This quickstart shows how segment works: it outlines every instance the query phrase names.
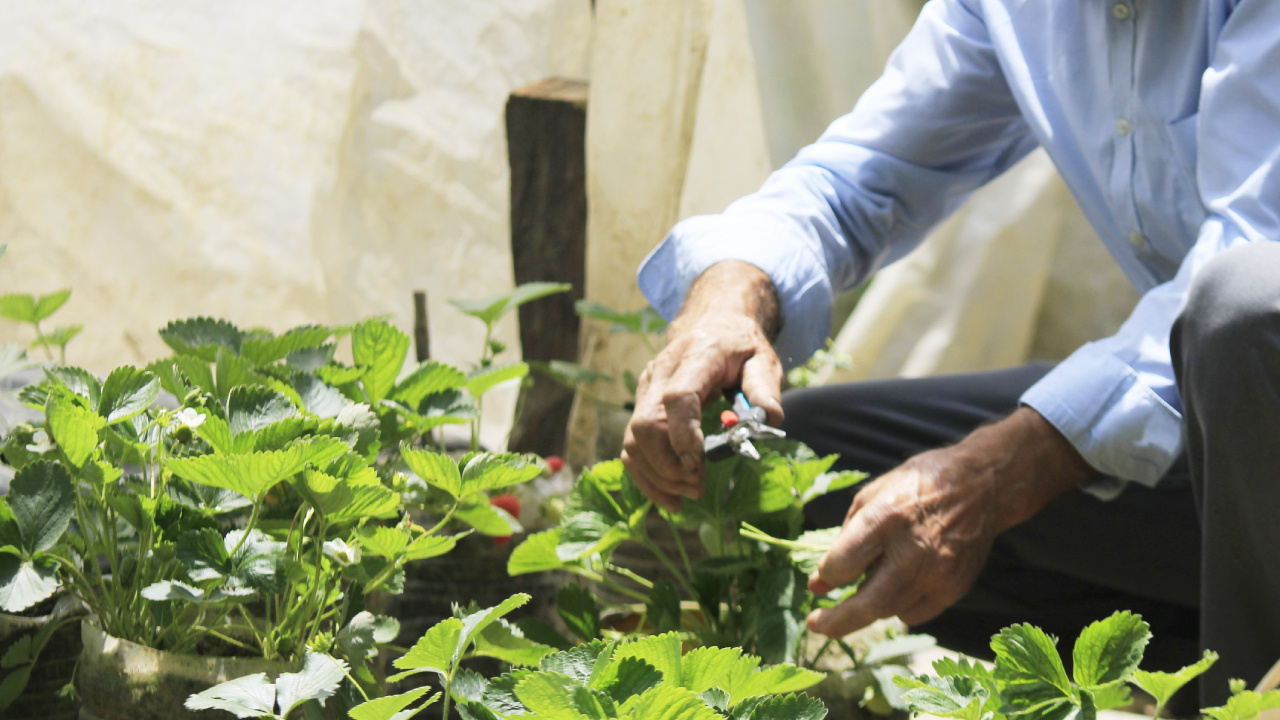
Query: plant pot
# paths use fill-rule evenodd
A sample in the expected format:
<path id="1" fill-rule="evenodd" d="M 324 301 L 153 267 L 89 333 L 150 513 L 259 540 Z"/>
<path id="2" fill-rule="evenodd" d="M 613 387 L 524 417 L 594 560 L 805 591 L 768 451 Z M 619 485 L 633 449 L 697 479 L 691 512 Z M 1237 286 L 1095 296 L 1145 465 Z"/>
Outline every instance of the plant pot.
<path id="1" fill-rule="evenodd" d="M 81 623 L 83 649 L 74 681 L 82 703 L 78 720 L 193 720 L 226 717 L 225 713 L 213 711 L 188 712 L 184 705 L 187 698 L 216 684 L 256 672 L 266 672 L 271 679 L 287 669 L 284 664 L 255 658 L 207 657 L 174 654 L 146 647 L 108 635 L 96 626 L 93 616 Z"/>
<path id="2" fill-rule="evenodd" d="M 822 701 L 827 708 L 826 720 L 907 720 L 908 713 L 888 707 L 881 702 L 862 704 L 872 681 L 869 672 L 854 670 L 828 671 L 825 680 L 805 691 L 809 695 Z M 884 713 L 878 713 L 874 709 L 876 705 Z"/>
<path id="3" fill-rule="evenodd" d="M 81 648 L 79 617 L 84 614 L 83 607 L 79 602 L 67 595 L 62 595 L 43 613 L 37 616 L 0 614 L 0 658 L 4 655 L 13 644 L 25 636 L 35 637 L 49 622 L 61 623 L 60 627 L 52 632 L 31 671 L 25 690 L 3 712 L 3 717 L 15 720 L 37 719 L 46 720 L 74 720 L 78 715 L 79 703 L 61 696 L 62 689 L 72 680 Z M 11 670 L 0 670 L 0 677 L 6 676 Z"/>

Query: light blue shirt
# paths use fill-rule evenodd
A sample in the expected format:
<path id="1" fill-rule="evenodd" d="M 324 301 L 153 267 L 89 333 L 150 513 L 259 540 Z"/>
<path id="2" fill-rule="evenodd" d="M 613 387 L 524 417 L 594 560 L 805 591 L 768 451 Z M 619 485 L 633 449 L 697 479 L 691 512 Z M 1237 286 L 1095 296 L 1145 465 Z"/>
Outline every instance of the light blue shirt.
<path id="1" fill-rule="evenodd" d="M 805 361 L 829 332 L 832 293 L 855 287 L 881 266 L 905 255 L 968 195 L 1039 146 L 1045 148 L 1099 235 L 1142 298 L 1117 334 L 1083 346 L 1021 397 L 1059 429 L 1097 470 L 1116 478 L 1154 485 L 1182 451 L 1181 403 L 1171 368 L 1169 336 L 1191 278 L 1211 256 L 1237 243 L 1280 239 L 1280 45 L 1280 0 L 931 0 L 876 82 L 851 111 L 767 180 L 761 190 L 736 202 L 720 215 L 694 217 L 679 223 L 639 269 L 640 288 L 662 314 L 675 316 L 693 279 L 716 261 L 737 258 L 769 273 L 782 301 L 782 329 L 775 348 L 787 366 Z"/>

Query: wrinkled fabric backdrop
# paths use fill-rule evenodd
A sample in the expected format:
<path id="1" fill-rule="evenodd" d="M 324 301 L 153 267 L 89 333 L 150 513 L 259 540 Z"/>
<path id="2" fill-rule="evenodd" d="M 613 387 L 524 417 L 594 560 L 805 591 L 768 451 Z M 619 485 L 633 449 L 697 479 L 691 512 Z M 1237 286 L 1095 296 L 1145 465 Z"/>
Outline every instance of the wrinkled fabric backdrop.
<path id="1" fill-rule="evenodd" d="M 0 231 L 10 253 L 0 261 L 0 292 L 75 291 L 55 322 L 85 324 L 67 360 L 101 373 L 121 363 L 142 364 L 167 352 L 155 331 L 171 319 L 205 314 L 278 331 L 302 322 L 339 324 L 386 313 L 405 331 L 412 325 L 412 290 L 429 290 L 433 355 L 460 364 L 477 356 L 484 329 L 449 306 L 445 299 L 485 297 L 511 288 L 504 102 L 510 90 L 548 76 L 590 77 L 588 298 L 631 310 L 643 302 L 633 282 L 635 267 L 676 220 L 718 210 L 759 183 L 858 98 L 919 10 L 915 0 L 596 0 L 594 18 L 589 0 L 294 0 L 271 3 L 231 0 L 213 5 L 126 0 L 109 3 L 47 0 L 0 5 Z M 1042 153 L 1035 155 L 977 196 L 908 259 L 879 274 L 836 342 L 857 367 L 826 380 L 966 370 L 1059 356 L 1118 325 L 1134 299 Z M 641 368 L 649 356 L 641 344 L 589 322 L 583 336 L 583 362 L 614 375 Z M 592 459 L 620 422 L 581 402 L 575 412 L 570 459 Z M 485 443 L 500 447 L 514 406 L 514 387 L 486 402 Z M 30 331 L 0 320 L 0 341 L 30 342 Z M 498 337 L 519 352 L 514 317 L 501 325 Z M 595 388 L 599 395 L 620 400 L 622 389 Z"/>

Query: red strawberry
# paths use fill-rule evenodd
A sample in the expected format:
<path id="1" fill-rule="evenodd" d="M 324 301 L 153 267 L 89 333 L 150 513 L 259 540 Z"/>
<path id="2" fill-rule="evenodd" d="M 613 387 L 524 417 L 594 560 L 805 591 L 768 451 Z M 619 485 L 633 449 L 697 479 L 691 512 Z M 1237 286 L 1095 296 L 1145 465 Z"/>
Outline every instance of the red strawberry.
<path id="1" fill-rule="evenodd" d="M 495 507 L 500 508 L 516 518 L 519 518 L 521 509 L 519 501 L 515 496 L 509 493 L 504 493 L 490 497 L 490 504 Z M 511 536 L 496 536 L 492 538 L 495 544 L 500 547 L 504 547 L 510 542 Z"/>
<path id="2" fill-rule="evenodd" d="M 733 428 L 739 421 L 737 414 L 731 410 L 726 410 L 721 413 L 720 418 L 722 425 L 727 428 Z"/>
<path id="3" fill-rule="evenodd" d="M 550 456 L 544 459 L 552 475 L 559 472 L 564 467 L 565 461 L 559 456 Z"/>
<path id="4" fill-rule="evenodd" d="M 518 499 L 515 495 L 508 493 L 504 493 L 490 497 L 490 505 L 500 508 L 508 513 L 517 519 L 519 519 L 521 511 L 520 503 Z"/>

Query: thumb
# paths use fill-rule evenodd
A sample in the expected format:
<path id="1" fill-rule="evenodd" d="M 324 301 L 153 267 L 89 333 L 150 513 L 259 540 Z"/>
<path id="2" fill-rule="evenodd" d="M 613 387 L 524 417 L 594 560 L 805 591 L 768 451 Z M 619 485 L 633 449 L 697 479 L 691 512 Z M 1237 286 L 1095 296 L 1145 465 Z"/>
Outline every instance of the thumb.
<path id="1" fill-rule="evenodd" d="M 781 386 L 783 374 L 781 363 L 772 349 L 766 346 L 758 351 L 743 364 L 741 376 L 741 388 L 750 403 L 765 410 L 768 424 L 775 426 L 781 424 L 784 415 L 781 403 Z"/>

